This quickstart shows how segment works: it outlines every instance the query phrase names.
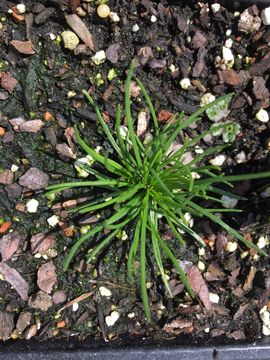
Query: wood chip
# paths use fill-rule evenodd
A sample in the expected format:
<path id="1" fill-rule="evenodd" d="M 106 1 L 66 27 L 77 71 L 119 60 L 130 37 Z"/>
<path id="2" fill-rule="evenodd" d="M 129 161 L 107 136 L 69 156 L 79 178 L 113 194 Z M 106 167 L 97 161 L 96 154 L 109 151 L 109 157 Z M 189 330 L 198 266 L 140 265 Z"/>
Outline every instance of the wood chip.
<path id="1" fill-rule="evenodd" d="M 33 48 L 32 41 L 30 40 L 24 41 L 14 40 L 9 43 L 20 53 L 28 55 L 35 54 L 35 50 Z"/>
<path id="2" fill-rule="evenodd" d="M 2 259 L 2 263 L 10 259 L 15 252 L 17 251 L 20 244 L 22 240 L 22 236 L 21 235 L 17 230 L 13 232 L 3 236 L 0 240 L 0 251 Z"/>
<path id="3" fill-rule="evenodd" d="M 14 326 L 14 319 L 13 321 L 14 315 L 11 313 L 0 311 L 0 340 L 5 340 L 9 339 L 9 338 Z"/>
<path id="4" fill-rule="evenodd" d="M 32 307 L 33 308 L 38 309 L 42 311 L 47 311 L 53 304 L 51 298 L 51 296 L 44 292 L 40 291 L 36 294 L 36 296 L 35 298 L 31 297 L 28 302 L 28 305 Z"/>
<path id="5" fill-rule="evenodd" d="M 243 290 L 246 291 L 247 291 L 251 290 L 253 286 L 253 282 L 257 269 L 253 266 L 251 266 L 249 273 L 247 277 L 243 286 Z"/>
<path id="6" fill-rule="evenodd" d="M 56 269 L 52 261 L 50 261 L 40 266 L 37 273 L 37 283 L 40 289 L 48 294 L 51 293 L 53 287 L 57 281 Z"/>
<path id="7" fill-rule="evenodd" d="M 71 14 L 73 15 L 66 15 L 65 18 L 68 24 L 71 28 L 82 41 L 92 50 L 96 49 L 95 48 L 92 35 L 89 31 L 84 23 L 76 14 Z"/>
<path id="8" fill-rule="evenodd" d="M 206 284 L 200 272 L 197 267 L 194 265 L 188 270 L 187 275 L 187 277 L 189 282 L 192 289 L 195 293 L 200 299 L 205 307 L 207 311 L 212 312 L 212 305 L 209 298 L 209 292 Z"/>
<path id="9" fill-rule="evenodd" d="M 31 250 L 33 254 L 38 253 L 42 255 L 46 254 L 48 250 L 52 248 L 56 245 L 56 241 L 54 237 L 50 235 L 48 235 L 44 233 L 39 233 L 37 234 L 32 236 L 30 240 L 31 244 Z"/>
<path id="10" fill-rule="evenodd" d="M 7 185 L 8 185 L 12 184 L 14 179 L 14 175 L 12 171 L 8 169 L 7 169 L 0 171 L 0 184 Z"/>
<path id="11" fill-rule="evenodd" d="M 48 186 L 49 178 L 49 176 L 45 173 L 38 169 L 34 167 L 31 167 L 25 174 L 19 178 L 19 184 L 24 187 L 28 188 L 32 190 L 37 190 L 45 188 Z"/>
<path id="12" fill-rule="evenodd" d="M 11 94 L 14 90 L 18 83 L 18 81 L 9 74 L 7 73 L 2 72 L 1 75 L 1 81 L 0 83 L 2 88 L 6 90 Z"/>
<path id="13" fill-rule="evenodd" d="M 4 277 L 5 281 L 7 281 L 14 289 L 20 296 L 23 301 L 27 301 L 28 300 L 28 296 L 29 286 L 23 278 L 19 273 L 18 271 L 13 268 L 9 267 L 6 263 L 1 262 L 0 265 L 0 272 Z"/>

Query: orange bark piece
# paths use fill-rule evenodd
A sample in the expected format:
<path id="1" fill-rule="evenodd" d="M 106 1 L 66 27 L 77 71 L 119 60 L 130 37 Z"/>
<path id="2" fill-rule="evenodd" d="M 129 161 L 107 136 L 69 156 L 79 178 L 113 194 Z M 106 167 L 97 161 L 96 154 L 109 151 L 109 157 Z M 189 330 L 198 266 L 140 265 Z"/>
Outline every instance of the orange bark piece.
<path id="1" fill-rule="evenodd" d="M 166 110 L 161 110 L 158 114 L 158 121 L 161 122 L 168 122 L 173 116 L 174 115 L 170 112 Z"/>
<path id="2" fill-rule="evenodd" d="M 70 237 L 72 237 L 74 232 L 74 230 L 72 226 L 70 226 L 66 228 L 65 227 L 64 232 L 65 236 Z"/>
<path id="3" fill-rule="evenodd" d="M 48 121 L 52 121 L 54 118 L 52 114 L 48 111 L 46 111 L 43 116 L 44 118 L 44 120 Z"/>
<path id="4" fill-rule="evenodd" d="M 18 13 L 15 5 L 13 8 L 12 6 L 12 15 L 13 19 L 17 22 L 23 22 L 25 20 L 25 16 L 21 14 Z"/>
<path id="5" fill-rule="evenodd" d="M 5 134 L 5 129 L 2 127 L 0 127 L 0 137 L 3 137 Z"/>
<path id="6" fill-rule="evenodd" d="M 67 325 L 66 324 L 64 320 L 60 320 L 62 321 L 57 322 L 56 326 L 58 329 L 63 328 Z"/>
<path id="7" fill-rule="evenodd" d="M 11 226 L 11 222 L 7 221 L 5 222 L 1 225 L 0 226 L 0 233 L 2 234 L 6 232 L 7 232 L 7 231 L 10 227 Z"/>

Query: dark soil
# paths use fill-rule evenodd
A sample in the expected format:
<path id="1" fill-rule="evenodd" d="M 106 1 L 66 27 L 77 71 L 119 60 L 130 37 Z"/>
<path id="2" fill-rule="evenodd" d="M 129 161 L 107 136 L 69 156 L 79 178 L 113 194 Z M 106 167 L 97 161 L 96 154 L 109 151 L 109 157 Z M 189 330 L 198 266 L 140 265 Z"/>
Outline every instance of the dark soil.
<path id="1" fill-rule="evenodd" d="M 68 250 L 78 237 L 84 219 L 72 219 L 67 216 L 66 202 L 73 194 L 66 192 L 58 202 L 49 202 L 44 196 L 44 188 L 50 183 L 75 179 L 74 158 L 84 156 L 74 140 L 73 126 L 76 121 L 84 125 L 84 137 L 92 147 L 99 145 L 111 151 L 97 124 L 96 117 L 80 92 L 83 88 L 89 90 L 99 105 L 109 125 L 114 125 L 116 104 L 123 102 L 123 85 L 131 59 L 136 58 L 138 63 L 136 73 L 148 90 L 159 116 L 183 111 L 189 115 L 199 107 L 200 99 L 207 92 L 218 96 L 231 92 L 235 93 L 227 120 L 237 122 L 242 128 L 225 154 L 224 170 L 228 173 L 258 172 L 269 169 L 270 130 L 269 123 L 256 120 L 256 114 L 261 108 L 269 112 L 270 29 L 260 21 L 261 11 L 254 6 L 248 10 L 254 24 L 246 29 L 246 19 L 241 26 L 240 15 L 222 7 L 215 13 L 206 5 L 195 3 L 189 6 L 180 2 L 140 0 L 127 1 L 111 0 L 109 6 L 120 18 L 119 22 L 97 17 L 95 1 L 89 2 L 81 0 L 37 1 L 25 0 L 26 13 L 19 16 L 13 8 L 19 1 L 1 1 L 0 9 L 0 218 L 0 318 L 0 339 L 34 338 L 42 340 L 50 338 L 76 336 L 82 339 L 88 336 L 107 339 L 116 339 L 123 335 L 156 339 L 171 339 L 185 333 L 195 340 L 210 340 L 214 338 L 255 341 L 262 336 L 262 322 L 259 311 L 266 305 L 269 309 L 270 272 L 269 259 L 239 245 L 233 252 L 226 251 L 226 243 L 234 240 L 219 228 L 196 218 L 195 227 L 203 236 L 207 245 L 204 256 L 193 244 L 179 253 L 179 259 L 199 267 L 209 291 L 219 296 L 219 303 L 212 303 L 213 311 L 209 314 L 199 300 L 193 302 L 188 298 L 175 273 L 170 273 L 171 285 L 175 296 L 172 300 L 164 297 L 164 290 L 149 264 L 149 293 L 154 324 L 150 325 L 146 323 L 140 298 L 135 284 L 130 283 L 126 275 L 126 261 L 127 243 L 116 239 L 113 246 L 93 266 L 85 264 L 84 249 L 77 255 L 70 269 L 64 274 L 62 264 Z M 269 213 L 268 180 L 236 184 L 235 191 L 249 199 L 237 205 L 244 210 L 240 215 L 226 216 L 231 225 L 241 230 L 245 237 L 255 243 L 262 237 L 270 236 Z M 78 9 L 82 20 L 93 37 L 94 51 L 81 42 L 74 51 L 64 48 L 60 33 L 70 29 L 65 17 Z M 231 49 L 236 59 L 231 70 L 222 61 L 222 48 L 228 38 L 233 40 Z M 212 124 L 205 114 L 195 128 L 188 129 L 188 136 L 194 136 Z M 91 58 L 99 50 L 105 50 L 107 58 L 102 64 L 96 65 Z M 222 143 L 221 137 L 211 137 L 201 142 L 204 147 Z M 107 326 L 106 319 L 115 310 L 120 316 L 113 326 Z M 139 95 L 134 97 L 134 110 L 143 110 L 145 106 Z M 38 201 L 37 211 L 31 214 L 26 206 L 32 198 Z M 191 79 L 191 87 L 187 90 L 182 89 L 178 82 L 184 78 Z M 50 226 L 47 220 L 55 214 L 59 217 L 58 225 Z M 110 297 L 102 296 L 99 290 L 101 285 L 112 292 Z M 116 76 L 110 81 L 107 76 L 110 69 L 115 69 Z M 14 40 L 26 42 L 19 45 Z M 134 31 L 136 23 L 140 29 Z"/>

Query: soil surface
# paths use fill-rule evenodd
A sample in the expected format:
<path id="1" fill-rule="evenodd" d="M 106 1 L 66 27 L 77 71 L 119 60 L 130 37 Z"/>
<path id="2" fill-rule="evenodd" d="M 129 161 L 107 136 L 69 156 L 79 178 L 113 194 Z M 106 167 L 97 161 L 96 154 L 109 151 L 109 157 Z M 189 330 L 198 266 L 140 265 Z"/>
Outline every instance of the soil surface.
<path id="1" fill-rule="evenodd" d="M 179 259 L 188 267 L 194 269 L 189 278 L 193 287 L 200 285 L 198 300 L 192 303 L 174 271 L 169 273 L 174 299 L 164 297 L 164 289 L 152 267 L 150 254 L 148 279 L 153 325 L 147 324 L 136 285 L 129 282 L 126 273 L 126 256 L 129 242 L 118 239 L 94 265 L 87 265 L 84 257 L 87 247 L 80 250 L 67 273 L 63 272 L 63 261 L 70 247 L 79 236 L 82 226 L 96 222 L 95 216 L 74 219 L 68 216 L 67 210 L 73 203 L 72 193 L 68 192 L 53 202 L 44 197 L 44 189 L 49 184 L 78 178 L 73 160 L 85 156 L 76 143 L 73 126 L 76 121 L 83 126 L 84 137 L 92 147 L 100 146 L 112 151 L 99 129 L 95 115 L 81 93 L 82 89 L 88 90 L 97 102 L 109 127 L 114 125 L 116 105 L 123 102 L 123 87 L 130 61 L 135 58 L 137 64 L 136 73 L 148 90 L 162 126 L 174 113 L 184 111 L 187 116 L 199 108 L 201 96 L 208 93 L 218 96 L 231 92 L 235 93 L 226 120 L 239 125 L 229 148 L 225 152 L 224 171 L 231 173 L 257 172 L 269 169 L 270 130 L 267 118 L 269 114 L 270 27 L 263 24 L 261 13 L 255 6 L 237 12 L 222 7 L 218 8 L 202 3 L 185 4 L 180 1 L 110 0 L 111 17 L 100 18 L 97 13 L 97 2 L 80 0 L 37 1 L 25 0 L 26 12 L 15 6 L 21 2 L 1 0 L 0 8 L 0 272 L 0 339 L 41 339 L 76 336 L 82 339 L 88 336 L 113 340 L 125 335 L 155 339 L 172 339 L 184 333 L 195 340 L 210 340 L 214 338 L 255 341 L 264 335 L 270 334 L 269 315 L 270 268 L 268 259 L 241 245 L 234 246 L 234 239 L 219 228 L 204 220 L 194 218 L 194 226 L 203 237 L 207 246 L 203 252 L 190 242 L 187 248 L 179 250 Z M 249 199 L 236 204 L 244 212 L 224 217 L 232 226 L 240 230 L 245 237 L 269 251 L 269 220 L 270 191 L 267 180 L 252 182 L 246 181 L 236 185 L 234 191 Z M 188 129 L 186 135 L 191 137 L 210 127 L 212 123 L 205 114 L 194 127 Z M 76 33 L 79 44 L 73 49 L 66 48 L 61 33 L 68 30 Z M 134 109 L 139 112 L 147 108 L 134 83 L 132 91 Z M 224 142 L 221 135 L 207 137 L 200 142 L 203 149 Z M 103 57 L 100 65 L 94 56 L 103 49 Z M 188 89 L 181 83 L 181 79 L 190 79 Z M 163 238 L 169 240 L 172 235 L 163 229 Z M 210 310 L 205 308 L 205 296 L 210 303 Z"/>

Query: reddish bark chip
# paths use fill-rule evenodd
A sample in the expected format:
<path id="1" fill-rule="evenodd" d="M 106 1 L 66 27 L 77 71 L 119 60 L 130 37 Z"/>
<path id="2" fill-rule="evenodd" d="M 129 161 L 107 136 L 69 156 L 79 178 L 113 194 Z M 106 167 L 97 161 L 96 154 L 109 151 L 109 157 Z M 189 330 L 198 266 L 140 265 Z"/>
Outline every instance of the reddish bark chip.
<path id="1" fill-rule="evenodd" d="M 7 282 L 9 283 L 20 296 L 22 300 L 26 301 L 28 300 L 28 296 L 29 286 L 23 278 L 19 273 L 18 271 L 10 267 L 5 263 L 1 262 L 0 265 L 0 274 L 2 274 Z"/>
<path id="2" fill-rule="evenodd" d="M 42 255 L 46 254 L 48 250 L 54 247 L 56 243 L 56 241 L 54 237 L 49 235 L 47 235 L 44 233 L 39 233 L 37 234 L 32 236 L 30 240 L 31 244 L 31 250 L 33 254 L 38 253 Z"/>
<path id="3" fill-rule="evenodd" d="M 6 90 L 11 94 L 14 90 L 18 83 L 18 81 L 10 75 L 7 73 L 1 73 L 1 87 Z"/>
<path id="4" fill-rule="evenodd" d="M 12 256 L 17 250 L 22 240 L 22 236 L 21 235 L 18 231 L 15 231 L 13 232 L 3 236 L 0 240 L 0 251 L 2 259 L 3 262 L 9 260 Z"/>
<path id="5" fill-rule="evenodd" d="M 56 269 L 52 261 L 50 261 L 40 266 L 37 273 L 37 283 L 40 289 L 48 294 L 51 293 L 53 287 L 57 281 Z"/>
<path id="6" fill-rule="evenodd" d="M 14 319 L 13 321 L 14 315 L 11 313 L 0 311 L 0 340 L 5 340 L 9 339 L 9 338 L 14 326 Z"/>
<path id="7" fill-rule="evenodd" d="M 195 293 L 200 299 L 207 310 L 211 312 L 212 310 L 212 306 L 209 298 L 209 294 L 207 286 L 200 272 L 197 267 L 194 265 L 188 270 L 187 275 L 187 277 L 189 282 L 192 289 Z"/>
<path id="8" fill-rule="evenodd" d="M 49 178 L 49 176 L 43 172 L 36 168 L 32 167 L 25 174 L 19 178 L 19 184 L 24 187 L 28 188 L 32 190 L 37 190 L 45 188 L 48 186 Z"/>
<path id="9" fill-rule="evenodd" d="M 1 172 L 0 173 L 0 184 L 6 185 L 10 185 L 12 184 L 14 179 L 14 175 L 12 171 L 8 169 L 6 169 Z"/>
<path id="10" fill-rule="evenodd" d="M 25 41 L 14 40 L 9 43 L 20 53 L 27 55 L 35 54 L 35 51 L 32 46 L 32 42 L 31 40 Z"/>

